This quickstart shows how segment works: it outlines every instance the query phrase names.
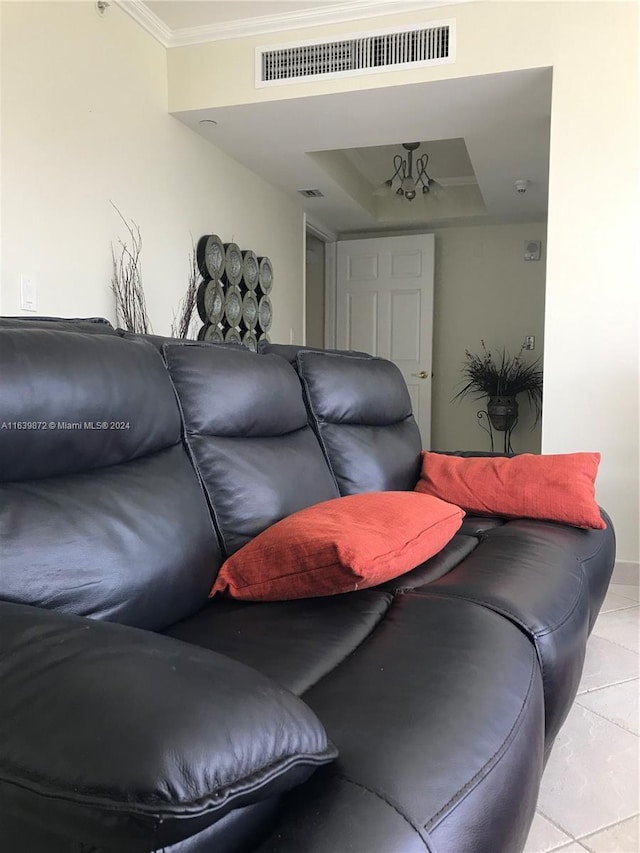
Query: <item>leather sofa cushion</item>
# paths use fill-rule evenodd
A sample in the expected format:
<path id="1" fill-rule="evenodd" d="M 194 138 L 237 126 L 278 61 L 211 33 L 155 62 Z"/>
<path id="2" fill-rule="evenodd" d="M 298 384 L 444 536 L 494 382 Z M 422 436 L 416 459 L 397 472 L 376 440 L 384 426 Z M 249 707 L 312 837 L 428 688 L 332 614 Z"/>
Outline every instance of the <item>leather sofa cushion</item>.
<path id="1" fill-rule="evenodd" d="M 303 386 L 311 420 L 336 479 L 342 496 L 366 491 L 413 490 L 418 479 L 420 467 L 421 440 L 419 430 L 412 414 L 410 397 L 405 383 L 397 367 L 384 359 L 307 351 L 301 351 L 297 357 L 299 374 Z"/>
<path id="2" fill-rule="evenodd" d="M 582 529 L 551 523 L 523 519 L 509 521 L 509 528 L 511 532 L 521 531 L 527 535 L 544 536 L 546 540 L 553 543 L 579 560 L 581 564 L 585 588 L 588 592 L 589 614 L 589 632 L 592 629 L 601 607 L 610 581 L 615 560 L 616 541 L 611 520 L 607 513 L 601 509 L 601 515 L 607 526 L 606 530 Z"/>
<path id="3" fill-rule="evenodd" d="M 331 597 L 266 603 L 243 602 L 217 597 L 202 611 L 166 629 L 166 635 L 216 651 L 245 663 L 266 674 L 299 696 L 324 677 L 355 650 L 380 623 L 392 602 L 392 595 L 376 590 L 365 590 Z"/>
<path id="4" fill-rule="evenodd" d="M 270 840 L 259 848 L 260 853 L 325 853 L 411 851 L 455 851 L 459 853 L 491 853 L 523 849 L 535 807 L 543 759 L 543 700 L 540 670 L 532 644 L 519 629 L 485 607 L 458 600 L 410 594 L 398 596 L 369 638 L 334 670 L 303 695 L 307 703 L 315 709 L 340 753 L 337 761 L 284 798 L 286 809 Z"/>
<path id="5" fill-rule="evenodd" d="M 300 509 L 338 496 L 338 491 L 313 432 L 309 426 L 299 383 L 294 370 L 281 357 L 262 356 L 239 347 L 167 344 L 164 348 L 166 362 L 178 394 L 185 422 L 186 438 L 201 476 L 227 557 L 270 525 Z"/>
<path id="6" fill-rule="evenodd" d="M 234 554 L 223 564 L 211 592 L 245 600 L 269 601 L 333 595 L 374 586 L 409 571 L 441 550 L 452 538 L 460 526 L 463 514 L 458 507 L 416 492 L 370 492 L 336 498 L 298 511 L 268 528 Z"/>
<path id="7" fill-rule="evenodd" d="M 148 344 L 121 340 L 118 336 L 23 329 L 2 331 L 0 354 L 0 391 L 6 422 L 55 423 L 56 429 L 2 429 L 0 447 L 0 535 L 2 543 L 0 598 L 157 630 L 202 608 L 221 561 L 219 547 L 200 484 L 181 443 L 180 415 L 172 386 L 159 354 Z M 84 422 L 119 424 L 124 428 L 87 429 Z M 72 428 L 57 428 L 58 422 L 77 425 Z"/>
<path id="8" fill-rule="evenodd" d="M 445 575 L 461 562 L 478 546 L 477 538 L 458 532 L 437 554 L 409 571 L 376 587 L 378 589 L 390 591 L 396 594 L 407 592 L 424 585 Z"/>
<path id="9" fill-rule="evenodd" d="M 334 759 L 336 752 L 316 716 L 303 702 L 262 674 L 228 658 L 153 633 L 0 602 L 0 682 L 0 789 L 5 810 L 23 819 L 30 814 L 35 824 L 109 850 L 144 852 L 175 843 L 211 825 L 233 809 L 272 797 L 308 778 L 315 768 Z"/>
<path id="10" fill-rule="evenodd" d="M 595 501 L 595 481 L 600 459 L 600 453 L 576 453 L 540 455 L 526 454 L 510 457 L 463 458 L 435 453 L 423 452 L 421 474 L 415 490 L 456 504 L 472 514 L 545 520 L 583 528 L 605 529 L 605 525 Z"/>
<path id="11" fill-rule="evenodd" d="M 552 743 L 568 712 L 580 679 L 588 631 L 590 603 L 589 591 L 580 562 L 572 550 L 563 546 L 562 542 L 548 535 L 544 525 L 534 522 L 525 530 L 508 523 L 485 532 L 475 550 L 448 574 L 416 590 L 416 594 L 438 594 L 474 602 L 503 616 L 521 629 L 530 639 L 536 650 L 542 670 L 545 697 L 547 745 Z"/>

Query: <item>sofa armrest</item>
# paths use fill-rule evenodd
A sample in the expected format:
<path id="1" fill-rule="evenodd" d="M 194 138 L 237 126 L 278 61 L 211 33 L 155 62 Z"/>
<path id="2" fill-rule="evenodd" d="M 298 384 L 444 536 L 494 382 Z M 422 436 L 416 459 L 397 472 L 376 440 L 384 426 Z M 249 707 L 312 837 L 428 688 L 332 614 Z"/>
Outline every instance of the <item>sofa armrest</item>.
<path id="1" fill-rule="evenodd" d="M 307 779 L 316 767 L 333 759 L 336 754 L 316 716 L 303 702 L 265 676 L 240 663 L 210 651 L 146 631 L 22 605 L 0 602 L 0 813 L 86 845 L 122 852 L 155 850 L 180 841 L 209 826 L 233 809 L 273 796 Z"/>

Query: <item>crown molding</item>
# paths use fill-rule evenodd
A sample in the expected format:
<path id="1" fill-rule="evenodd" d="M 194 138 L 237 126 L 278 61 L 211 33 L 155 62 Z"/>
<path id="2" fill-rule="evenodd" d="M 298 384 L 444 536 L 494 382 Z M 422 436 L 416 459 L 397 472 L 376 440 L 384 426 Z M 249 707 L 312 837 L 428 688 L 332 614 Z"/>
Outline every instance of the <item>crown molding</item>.
<path id="1" fill-rule="evenodd" d="M 165 47 L 171 46 L 173 31 L 154 13 L 150 10 L 142 0 L 114 0 L 115 4 L 125 11 L 137 23 Z"/>
<path id="2" fill-rule="evenodd" d="M 309 9 L 243 19 L 214 24 L 172 30 L 140 0 L 115 0 L 116 4 L 126 11 L 131 17 L 167 48 L 195 45 L 223 40 L 234 39 L 317 26 L 335 24 L 375 17 L 412 12 L 473 1 L 471 0 L 353 0 Z"/>

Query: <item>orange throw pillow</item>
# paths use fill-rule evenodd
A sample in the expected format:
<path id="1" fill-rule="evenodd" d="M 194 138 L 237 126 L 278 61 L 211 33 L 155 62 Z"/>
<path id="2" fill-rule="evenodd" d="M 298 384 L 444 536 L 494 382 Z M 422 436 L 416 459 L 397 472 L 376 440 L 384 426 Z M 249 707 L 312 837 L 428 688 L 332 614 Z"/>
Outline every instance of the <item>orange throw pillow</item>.
<path id="1" fill-rule="evenodd" d="M 552 455 L 523 454 L 513 457 L 458 457 L 423 451 L 421 478 L 415 488 L 419 492 L 459 505 L 469 514 L 545 520 L 583 528 L 605 529 L 606 525 L 602 519 L 595 498 L 595 481 L 600 460 L 600 453 L 576 453 Z"/>
<path id="2" fill-rule="evenodd" d="M 294 599 L 338 594 L 374 586 L 411 570 L 441 550 L 460 527 L 464 513 L 458 508 L 435 498 L 413 492 L 371 492 L 332 499 L 301 510 L 272 525 L 231 556 L 222 566 L 209 596 L 219 593 L 236 599 L 266 601 Z"/>

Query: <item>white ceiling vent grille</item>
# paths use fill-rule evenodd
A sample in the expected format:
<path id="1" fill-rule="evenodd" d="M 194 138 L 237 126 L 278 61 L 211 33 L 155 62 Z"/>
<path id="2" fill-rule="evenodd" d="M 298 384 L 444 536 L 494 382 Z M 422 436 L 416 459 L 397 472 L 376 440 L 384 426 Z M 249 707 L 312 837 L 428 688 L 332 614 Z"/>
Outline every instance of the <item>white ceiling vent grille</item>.
<path id="1" fill-rule="evenodd" d="M 455 61 L 455 20 L 434 23 L 428 27 L 395 29 L 361 34 L 349 39 L 328 41 L 314 40 L 294 44 L 256 48 L 256 87 L 311 80 L 324 79 L 412 67 L 449 63 Z"/>
<path id="2" fill-rule="evenodd" d="M 305 198 L 315 198 L 324 197 L 324 194 L 318 189 L 302 189 L 297 191 Z"/>

